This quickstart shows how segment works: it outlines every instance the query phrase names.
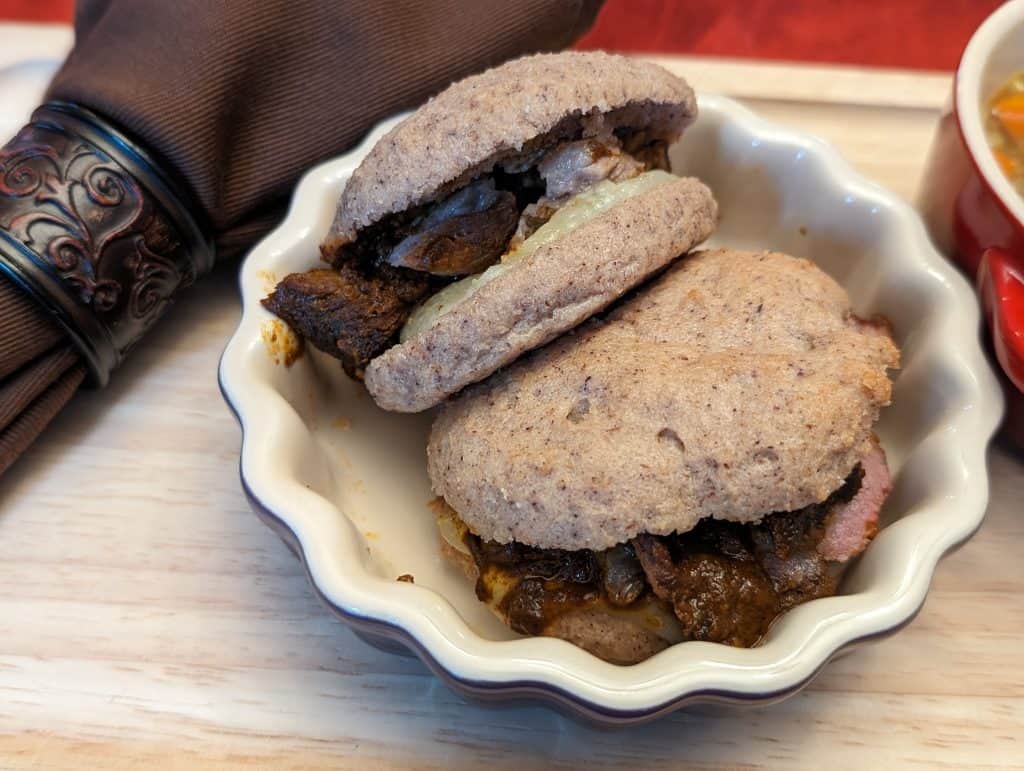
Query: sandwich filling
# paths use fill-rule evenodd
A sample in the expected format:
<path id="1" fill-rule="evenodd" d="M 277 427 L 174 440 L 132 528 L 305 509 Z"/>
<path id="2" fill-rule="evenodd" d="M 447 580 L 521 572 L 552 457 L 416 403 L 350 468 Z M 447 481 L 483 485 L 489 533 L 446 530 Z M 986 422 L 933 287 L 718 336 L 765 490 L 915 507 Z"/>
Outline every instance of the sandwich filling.
<path id="1" fill-rule="evenodd" d="M 759 523 L 743 524 L 707 518 L 687 533 L 664 535 L 643 534 L 605 551 L 541 549 L 515 542 L 505 544 L 484 540 L 472 533 L 452 508 L 439 498 L 436 508 L 441 536 L 449 547 L 472 560 L 477 572 L 476 592 L 515 632 L 543 636 L 561 616 L 575 610 L 594 610 L 635 623 L 654 633 L 668 645 L 687 640 L 702 640 L 742 647 L 756 645 L 778 614 L 806 601 L 835 594 L 842 565 L 863 550 L 877 532 L 880 508 L 889 490 L 889 476 L 883 452 L 878 444 L 828 499 L 796 511 L 767 514 Z"/>
<path id="2" fill-rule="evenodd" d="M 262 303 L 290 325 L 298 335 L 339 360 L 348 374 L 360 378 L 367 363 L 395 343 L 415 336 L 431 326 L 444 313 L 540 247 L 571 232 L 614 205 L 676 178 L 669 174 L 666 142 L 648 138 L 643 131 L 609 128 L 598 115 L 576 124 L 575 134 L 559 128 L 456 189 L 440 193 L 437 200 L 392 215 L 359 232 L 355 241 L 322 247 L 323 256 L 333 267 L 288 275 Z"/>
<path id="3" fill-rule="evenodd" d="M 524 211 L 517 231 L 518 237 L 510 241 L 508 251 L 495 263 L 482 272 L 452 283 L 430 297 L 412 313 L 400 332 L 400 340 L 404 342 L 434 325 L 440 317 L 471 296 L 483 286 L 508 271 L 512 265 L 530 256 L 542 247 L 563 237 L 573 230 L 592 220 L 608 209 L 632 197 L 676 180 L 675 175 L 659 170 L 644 172 L 626 181 L 616 182 L 606 179 L 591 185 L 569 199 L 557 211 L 549 201 L 531 205 L 533 212 Z M 531 235 L 525 235 L 542 218 L 536 213 L 542 211 L 549 217 Z"/>

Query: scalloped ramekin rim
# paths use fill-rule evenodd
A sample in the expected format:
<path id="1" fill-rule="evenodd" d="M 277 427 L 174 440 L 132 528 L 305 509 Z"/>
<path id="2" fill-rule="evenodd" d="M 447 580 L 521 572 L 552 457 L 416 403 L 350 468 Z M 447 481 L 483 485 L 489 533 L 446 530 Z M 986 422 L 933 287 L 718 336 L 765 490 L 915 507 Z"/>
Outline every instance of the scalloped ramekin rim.
<path id="1" fill-rule="evenodd" d="M 771 124 L 729 98 L 701 94 L 700 109 L 723 113 L 734 126 L 749 133 L 754 142 L 775 142 L 797 149 L 824 166 L 832 183 L 852 197 L 871 202 L 901 226 L 912 259 L 919 259 L 936 291 L 943 291 L 956 308 L 934 320 L 946 345 L 943 355 L 963 380 L 970 396 L 924 443 L 939 444 L 947 461 L 955 438 L 959 453 L 951 460 L 962 481 L 958 497 L 944 501 L 960 510 L 956 528 L 922 528 L 922 537 L 908 553 L 896 588 L 881 597 L 873 590 L 815 601 L 815 623 L 789 624 L 790 632 L 753 649 L 735 649 L 707 643 L 682 643 L 632 668 L 609 665 L 562 641 L 545 638 L 492 641 L 477 636 L 446 600 L 426 587 L 390 582 L 367 573 L 358 559 L 343 559 L 310 523 L 315 517 L 295 514 L 300 507 L 339 528 L 349 557 L 359 548 L 356 533 L 332 503 L 304 487 L 298 480 L 266 474 L 266 449 L 272 446 L 276 414 L 292 407 L 270 384 L 247 378 L 244 351 L 258 336 L 264 310 L 243 288 L 265 260 L 314 232 L 312 212 L 328 190 L 394 121 L 383 123 L 352 153 L 315 167 L 300 181 L 285 221 L 252 250 L 242 269 L 243 318 L 222 356 L 219 374 L 223 394 L 242 426 L 241 478 L 255 509 L 300 555 L 317 592 L 332 609 L 360 631 L 401 641 L 455 688 L 472 695 L 495 697 L 540 697 L 594 720 L 617 723 L 645 720 L 694 701 L 764 702 L 777 700 L 800 689 L 838 652 L 864 640 L 887 636 L 910 621 L 922 605 L 938 560 L 980 527 L 989 494 L 984 452 L 1002 414 L 1002 395 L 978 341 L 980 317 L 970 285 L 934 249 L 916 212 L 903 200 L 859 175 L 833 148 L 815 136 Z M 791 612 L 808 615 L 805 605 Z M 834 609 L 825 614 L 823 603 L 831 603 Z"/>

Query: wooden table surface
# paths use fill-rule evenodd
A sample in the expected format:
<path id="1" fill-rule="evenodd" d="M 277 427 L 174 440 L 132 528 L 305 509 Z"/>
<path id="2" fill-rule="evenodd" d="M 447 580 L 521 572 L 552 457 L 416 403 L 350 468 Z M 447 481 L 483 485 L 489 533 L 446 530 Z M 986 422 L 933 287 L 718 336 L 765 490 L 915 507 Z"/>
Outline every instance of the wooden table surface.
<path id="1" fill-rule="evenodd" d="M 190 293 L 101 393 L 81 394 L 0 487 L 0 768 L 316 768 L 339 767 L 521 768 L 553 765 L 595 768 L 772 766 L 788 768 L 898 767 L 927 764 L 956 767 L 1024 767 L 1024 460 L 999 447 L 991 449 L 992 501 L 984 527 L 969 543 L 941 563 L 922 614 L 900 635 L 837 660 L 804 692 L 778 706 L 678 713 L 656 723 L 616 733 L 581 725 L 541 707 L 484 708 L 447 691 L 417 660 L 379 652 L 363 643 L 318 604 L 292 554 L 248 509 L 237 478 L 239 430 L 217 392 L 216 361 L 240 314 L 234 267 L 224 266 Z M 808 130 L 828 139 L 865 173 L 912 200 L 933 126 L 950 84 L 945 76 L 676 59 L 672 64 L 699 88 L 738 96 L 769 119 Z"/>

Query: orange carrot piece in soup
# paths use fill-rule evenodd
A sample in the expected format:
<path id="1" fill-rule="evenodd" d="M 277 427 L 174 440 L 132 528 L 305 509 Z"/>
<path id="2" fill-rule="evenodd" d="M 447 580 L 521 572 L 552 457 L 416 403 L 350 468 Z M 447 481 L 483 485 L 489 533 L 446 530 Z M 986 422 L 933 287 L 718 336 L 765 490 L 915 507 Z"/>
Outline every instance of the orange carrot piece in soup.
<path id="1" fill-rule="evenodd" d="M 993 153 L 996 159 L 1003 171 L 1007 176 L 1012 178 L 1018 176 L 1021 171 L 1019 160 L 1003 150 L 993 147 Z"/>
<path id="2" fill-rule="evenodd" d="M 1011 93 L 996 100 L 993 105 L 992 112 L 1007 133 L 1019 142 L 1024 142 L 1024 93 Z"/>

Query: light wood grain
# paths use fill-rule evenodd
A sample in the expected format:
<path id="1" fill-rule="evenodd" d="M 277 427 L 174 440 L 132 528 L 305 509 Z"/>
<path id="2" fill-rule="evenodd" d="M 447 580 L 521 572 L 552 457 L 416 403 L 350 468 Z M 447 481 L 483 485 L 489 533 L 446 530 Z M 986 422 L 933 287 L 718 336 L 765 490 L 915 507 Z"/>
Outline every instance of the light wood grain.
<path id="1" fill-rule="evenodd" d="M 215 377 L 217 358 L 240 313 L 232 268 L 224 267 L 195 289 L 127 363 L 106 392 L 83 394 L 7 477 L 0 492 L 0 768 L 392 768 L 673 767 L 890 768 L 923 765 L 989 768 L 1024 767 L 1024 602 L 1024 463 L 1003 448 L 990 451 L 993 499 L 985 525 L 973 540 L 941 564 L 924 611 L 902 634 L 837 660 L 803 693 L 782 704 L 744 711 L 707 710 L 677 714 L 648 726 L 612 733 L 581 725 L 539 707 L 488 708 L 465 702 L 436 681 L 417 661 L 372 650 L 326 613 L 315 600 L 291 552 L 248 511 L 237 481 L 238 428 L 220 398 Z M 770 97 L 777 71 L 748 64 L 701 62 L 694 69 L 721 91 L 737 90 L 765 117 L 815 132 L 836 145 L 858 168 L 911 199 L 936 115 L 935 101 L 893 105 L 892 95 L 914 80 L 904 74 L 848 73 L 861 97 L 856 104 L 817 100 L 820 72 L 810 72 L 801 91 L 800 68 L 789 67 L 784 97 Z"/>

